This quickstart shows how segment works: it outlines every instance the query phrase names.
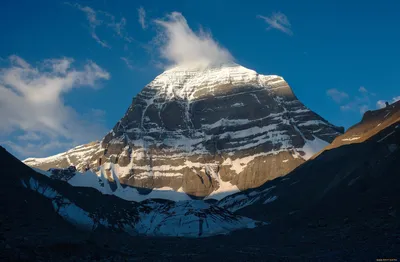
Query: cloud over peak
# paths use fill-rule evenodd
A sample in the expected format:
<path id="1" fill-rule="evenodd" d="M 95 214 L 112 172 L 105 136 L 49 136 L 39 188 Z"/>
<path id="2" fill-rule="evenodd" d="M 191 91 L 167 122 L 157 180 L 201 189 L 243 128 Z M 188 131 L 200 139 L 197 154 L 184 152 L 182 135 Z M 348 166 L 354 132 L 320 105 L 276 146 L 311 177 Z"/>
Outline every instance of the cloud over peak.
<path id="1" fill-rule="evenodd" d="M 186 66 L 190 67 L 203 66 L 205 67 L 214 64 L 226 63 L 234 60 L 233 56 L 229 52 L 229 51 L 222 47 L 214 40 L 210 34 L 205 32 L 202 30 L 196 33 L 190 28 L 184 16 L 178 12 L 172 12 L 164 19 L 158 19 L 154 21 L 159 27 L 161 29 L 157 38 L 162 58 L 166 59 L 172 65 Z"/>

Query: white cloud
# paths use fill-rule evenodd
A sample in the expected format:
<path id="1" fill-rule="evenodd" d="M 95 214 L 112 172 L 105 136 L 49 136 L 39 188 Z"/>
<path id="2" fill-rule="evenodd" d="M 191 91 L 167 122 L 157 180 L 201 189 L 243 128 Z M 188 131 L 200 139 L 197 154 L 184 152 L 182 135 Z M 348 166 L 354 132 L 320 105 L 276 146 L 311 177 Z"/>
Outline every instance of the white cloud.
<path id="1" fill-rule="evenodd" d="M 143 7 L 139 7 L 141 8 L 138 8 L 138 20 L 142 28 L 142 29 L 146 29 L 147 28 L 146 19 L 146 12 L 144 8 Z"/>
<path id="2" fill-rule="evenodd" d="M 164 19 L 163 20 L 159 19 L 155 20 L 156 24 L 160 26 L 161 30 L 156 38 L 160 47 L 161 56 L 169 61 L 172 65 L 195 66 L 207 66 L 213 64 L 217 64 L 229 62 L 234 60 L 229 51 L 219 45 L 211 36 L 211 35 L 201 30 L 197 33 L 193 32 L 183 15 L 178 12 L 173 12 Z"/>
<path id="3" fill-rule="evenodd" d="M 378 109 L 386 107 L 386 102 L 393 103 L 398 102 L 396 101 L 400 101 L 400 96 L 395 96 L 397 97 L 393 97 L 390 101 L 380 100 L 377 101 L 376 106 Z"/>
<path id="4" fill-rule="evenodd" d="M 340 91 L 336 89 L 331 89 L 327 90 L 326 94 L 334 100 L 335 102 L 340 103 L 345 100 L 349 98 L 349 95 L 347 93 Z"/>
<path id="5" fill-rule="evenodd" d="M 63 96 L 74 88 L 87 87 L 96 88 L 99 80 L 106 80 L 110 78 L 109 73 L 90 60 L 79 70 L 72 68 L 73 59 L 49 59 L 42 62 L 36 67 L 31 65 L 21 58 L 16 56 L 11 56 L 9 66 L 0 69 L 0 120 L 0 136 L 12 137 L 13 133 L 17 133 L 15 138 L 20 141 L 26 140 L 33 141 L 39 141 L 40 148 L 36 148 L 37 152 L 42 151 L 46 148 L 51 148 L 49 144 L 59 145 L 83 143 L 97 138 L 105 132 L 104 128 L 93 116 L 99 117 L 98 111 L 89 112 L 85 117 L 81 116 L 72 108 L 64 103 Z M 16 148 L 17 144 L 8 139 L 3 143 Z"/>
<path id="6" fill-rule="evenodd" d="M 96 31 L 98 26 L 105 26 L 112 29 L 115 34 L 122 39 L 130 43 L 133 41 L 133 38 L 128 35 L 125 28 L 127 21 L 123 16 L 118 23 L 115 16 L 107 12 L 96 10 L 88 6 L 82 6 L 76 3 L 75 4 L 65 3 L 74 7 L 83 12 L 84 12 L 89 23 L 90 34 L 93 39 L 99 44 L 103 47 L 108 48 L 112 47 L 104 40 L 100 39 Z"/>
<path id="7" fill-rule="evenodd" d="M 400 96 L 397 96 L 392 98 L 392 103 L 399 101 L 400 101 Z"/>
<path id="8" fill-rule="evenodd" d="M 280 12 L 277 12 L 268 17 L 260 15 L 256 16 L 262 19 L 270 26 L 266 29 L 268 30 L 272 29 L 276 29 L 289 35 L 293 35 L 293 33 L 291 29 L 291 25 L 286 15 Z"/>
<path id="9" fill-rule="evenodd" d="M 377 108 L 384 108 L 386 105 L 384 100 L 378 100 L 376 104 Z"/>
<path id="10" fill-rule="evenodd" d="M 42 67 L 46 69 L 48 69 L 54 72 L 55 73 L 61 74 L 65 74 L 70 67 L 74 60 L 70 58 L 63 58 L 61 59 L 47 59 L 42 63 Z"/>

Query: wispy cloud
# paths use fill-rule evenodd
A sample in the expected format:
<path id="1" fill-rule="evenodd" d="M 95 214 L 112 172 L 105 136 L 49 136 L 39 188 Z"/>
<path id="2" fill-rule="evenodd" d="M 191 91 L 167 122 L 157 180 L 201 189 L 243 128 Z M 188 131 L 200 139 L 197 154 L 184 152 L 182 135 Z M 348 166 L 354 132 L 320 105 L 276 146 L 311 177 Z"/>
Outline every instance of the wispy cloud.
<path id="1" fill-rule="evenodd" d="M 327 90 L 326 94 L 334 100 L 335 102 L 340 103 L 345 100 L 349 98 L 349 96 L 346 92 L 340 91 L 336 89 L 331 89 Z"/>
<path id="2" fill-rule="evenodd" d="M 364 93 L 368 93 L 368 91 L 365 87 L 361 86 L 359 89 L 359 92 Z"/>
<path id="3" fill-rule="evenodd" d="M 92 61 L 88 61 L 81 69 L 72 68 L 73 60 L 69 58 L 53 59 L 48 59 L 41 62 L 36 66 L 30 64 L 18 56 L 10 56 L 10 62 L 7 66 L 0 69 L 0 120 L 0 142 L 18 150 L 19 141 L 25 141 L 26 145 L 36 145 L 36 152 L 42 151 L 46 153 L 45 148 L 52 148 L 56 145 L 67 145 L 82 143 L 98 138 L 105 132 L 105 128 L 96 118 L 101 118 L 98 110 L 93 110 L 85 115 L 81 115 L 65 103 L 63 98 L 65 94 L 76 88 L 85 87 L 97 88 L 99 80 L 106 80 L 110 79 L 110 74 Z M 1 139 L 4 135 L 8 139 Z"/>
<path id="4" fill-rule="evenodd" d="M 18 140 L 23 141 L 36 141 L 41 140 L 41 136 L 34 132 L 29 132 L 29 131 L 24 134 L 16 137 Z"/>
<path id="5" fill-rule="evenodd" d="M 275 29 L 285 33 L 289 35 L 293 35 L 293 33 L 291 29 L 291 24 L 288 19 L 286 15 L 280 12 L 277 12 L 268 17 L 260 15 L 257 15 L 257 17 L 263 19 L 269 26 L 266 30 Z"/>
<path id="6" fill-rule="evenodd" d="M 133 41 L 133 38 L 129 36 L 125 29 L 127 21 L 123 16 L 118 22 L 115 16 L 107 12 L 99 10 L 96 10 L 88 6 L 83 6 L 76 3 L 73 4 L 69 3 L 65 3 L 71 6 L 76 8 L 81 11 L 86 15 L 87 20 L 89 24 L 89 28 L 91 37 L 99 44 L 103 47 L 108 48 L 112 47 L 104 40 L 99 37 L 97 33 L 97 28 L 100 26 L 104 26 L 111 29 L 117 36 L 126 41 L 130 43 Z"/>
<path id="7" fill-rule="evenodd" d="M 139 7 L 141 8 L 138 8 L 138 21 L 140 24 L 142 28 L 142 29 L 146 29 L 147 28 L 146 19 L 146 12 L 144 8 L 143 7 Z"/>
<path id="8" fill-rule="evenodd" d="M 130 43 L 134 41 L 134 39 L 127 34 L 126 29 L 127 20 L 123 17 L 121 18 L 120 22 L 116 22 L 114 16 L 111 16 L 112 20 L 112 22 L 106 25 L 111 28 L 112 28 L 117 35 L 118 36 L 125 41 Z"/>
<path id="9" fill-rule="evenodd" d="M 184 16 L 178 12 L 173 12 L 164 19 L 159 19 L 155 20 L 156 23 L 161 29 L 156 39 L 162 57 L 173 65 L 198 66 L 207 66 L 211 64 L 228 62 L 234 60 L 229 51 L 219 45 L 212 37 L 210 33 L 207 33 L 202 30 L 196 33 L 190 28 Z"/>
<path id="10" fill-rule="evenodd" d="M 354 111 L 363 114 L 370 109 L 372 105 L 371 99 L 376 95 L 368 91 L 365 87 L 361 86 L 358 90 L 358 95 L 351 97 L 345 92 L 337 89 L 330 89 L 326 92 L 329 97 L 333 100 L 340 105 L 340 109 L 343 111 Z"/>
<path id="11" fill-rule="evenodd" d="M 10 63 L 11 63 L 17 66 L 25 69 L 29 69 L 31 67 L 30 64 L 29 64 L 24 60 L 16 55 L 11 55 L 10 57 L 9 55 L 9 59 Z"/>
<path id="12" fill-rule="evenodd" d="M 377 109 L 378 108 L 382 108 L 386 107 L 386 102 L 390 103 L 394 103 L 398 101 L 400 101 L 400 96 L 396 96 L 394 97 L 390 100 L 389 101 L 385 100 L 387 101 L 383 100 L 378 100 L 376 104 Z"/>
<path id="13" fill-rule="evenodd" d="M 129 58 L 125 57 L 120 57 L 120 58 L 126 65 L 130 70 L 134 70 L 135 69 L 133 65 L 133 63 Z"/>
<path id="14" fill-rule="evenodd" d="M 108 45 L 106 41 L 100 39 L 96 32 L 96 28 L 104 23 L 102 20 L 97 17 L 97 12 L 93 9 L 91 7 L 85 6 L 84 7 L 78 4 L 72 4 L 66 3 L 76 8 L 85 13 L 87 19 L 89 23 L 90 33 L 91 37 L 99 44 L 103 47 L 107 48 L 111 48 L 112 47 Z"/>

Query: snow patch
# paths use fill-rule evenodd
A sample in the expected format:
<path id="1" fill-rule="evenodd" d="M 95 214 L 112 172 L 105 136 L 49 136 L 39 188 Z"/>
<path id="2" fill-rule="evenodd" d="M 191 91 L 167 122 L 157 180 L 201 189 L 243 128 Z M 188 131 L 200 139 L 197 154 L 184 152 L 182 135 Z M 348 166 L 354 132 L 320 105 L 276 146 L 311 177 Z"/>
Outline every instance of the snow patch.
<path id="1" fill-rule="evenodd" d="M 242 107 L 245 105 L 242 103 L 234 103 L 236 104 L 232 104 L 231 107 Z"/>
<path id="2" fill-rule="evenodd" d="M 215 235 L 226 234 L 238 229 L 247 228 L 253 228 L 257 226 L 257 222 L 249 218 L 237 216 L 218 207 L 210 205 L 202 201 L 191 200 L 175 203 L 172 207 L 166 210 L 164 206 L 159 206 L 141 219 L 137 226 L 138 231 L 147 235 L 158 236 L 196 237 L 206 237 Z"/>
<path id="3" fill-rule="evenodd" d="M 298 126 L 309 126 L 316 125 L 314 126 L 325 125 L 326 127 L 327 123 L 321 120 L 311 120 L 298 124 Z"/>
<path id="4" fill-rule="evenodd" d="M 185 193 L 178 192 L 169 187 L 155 188 L 148 194 L 144 195 L 139 193 L 139 192 L 136 188 L 128 186 L 124 187 L 120 184 L 118 177 L 113 164 L 111 164 L 111 173 L 114 181 L 116 181 L 116 189 L 113 191 L 110 186 L 110 182 L 104 175 L 104 170 L 101 171 L 100 176 L 90 171 L 83 173 L 76 172 L 76 175 L 69 180 L 68 183 L 76 187 L 89 187 L 94 188 L 101 192 L 102 194 L 113 195 L 129 201 L 133 201 L 140 202 L 149 199 L 166 199 L 174 201 L 183 201 L 192 199 Z"/>
<path id="5" fill-rule="evenodd" d="M 314 140 L 305 140 L 306 142 L 304 146 L 300 150 L 304 152 L 305 154 L 305 155 L 301 157 L 306 160 L 310 159 L 313 155 L 317 153 L 327 146 L 329 145 L 329 143 L 315 136 L 313 136 L 314 138 Z"/>
<path id="6" fill-rule="evenodd" d="M 342 139 L 342 141 L 354 141 L 360 139 L 360 137 L 358 136 L 354 136 L 356 137 L 353 137 Z"/>
<path id="7" fill-rule="evenodd" d="M 205 199 L 213 199 L 220 200 L 229 195 L 231 195 L 235 193 L 240 192 L 239 188 L 235 185 L 234 185 L 229 182 L 227 182 L 220 180 L 219 183 L 219 188 L 206 197 Z"/>
<path id="8" fill-rule="evenodd" d="M 278 197 L 276 196 L 272 196 L 268 198 L 263 202 L 263 204 L 267 204 L 272 202 L 276 200 Z"/>
<path id="9" fill-rule="evenodd" d="M 260 153 L 244 157 L 235 159 L 233 160 L 229 157 L 223 161 L 224 162 L 220 165 L 231 166 L 230 169 L 236 173 L 237 174 L 239 174 L 244 171 L 244 170 L 248 165 L 250 163 L 255 159 L 259 157 L 267 156 L 271 155 L 275 155 L 281 152 L 285 151 L 285 149 L 283 149 L 279 150 Z"/>

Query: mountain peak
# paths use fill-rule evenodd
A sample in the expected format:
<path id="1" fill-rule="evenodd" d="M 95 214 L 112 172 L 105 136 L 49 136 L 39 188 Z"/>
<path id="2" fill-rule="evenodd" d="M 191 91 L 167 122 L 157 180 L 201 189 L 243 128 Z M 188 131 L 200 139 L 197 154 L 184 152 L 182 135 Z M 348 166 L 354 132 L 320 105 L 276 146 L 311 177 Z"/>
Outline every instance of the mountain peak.
<path id="1" fill-rule="evenodd" d="M 222 63 L 217 63 L 209 64 L 206 66 L 197 64 L 191 65 L 179 65 L 169 68 L 159 75 L 156 79 L 161 76 L 179 74 L 193 76 L 204 75 L 205 77 L 210 76 L 225 77 L 230 76 L 235 77 L 233 76 L 238 75 L 245 76 L 243 75 L 251 76 L 255 77 L 260 75 L 265 76 L 258 73 L 254 70 L 247 68 L 234 62 L 224 62 Z M 269 77 L 278 77 L 280 76 L 272 75 Z"/>
<path id="2" fill-rule="evenodd" d="M 195 197 L 207 197 L 216 199 L 231 193 L 261 185 L 266 181 L 285 174 L 305 161 L 312 155 L 320 150 L 340 134 L 340 130 L 307 108 L 296 98 L 288 84 L 282 77 L 274 75 L 263 75 L 234 63 L 223 63 L 200 67 L 177 66 L 162 73 L 151 82 L 136 96 L 125 115 L 95 148 L 87 148 L 82 151 L 77 152 L 78 158 L 71 152 L 57 158 L 58 164 L 65 165 L 71 162 L 79 169 L 88 165 L 94 170 L 104 170 L 100 173 L 111 180 L 119 179 L 120 183 L 149 190 L 162 188 L 179 192 Z M 41 167 L 51 159 L 39 161 Z"/>
<path id="3" fill-rule="evenodd" d="M 244 67 L 233 62 L 227 63 L 216 63 L 206 66 L 177 66 L 169 69 L 158 76 L 146 87 L 156 92 L 155 97 L 158 98 L 171 99 L 175 98 L 177 99 L 194 100 L 199 99 L 205 96 L 214 95 L 219 95 L 225 93 L 234 91 L 236 89 L 246 86 L 258 89 L 266 89 L 273 88 L 278 84 L 281 89 L 284 83 L 287 95 L 293 95 L 292 90 L 282 77 L 275 75 L 262 75 L 253 70 Z"/>

